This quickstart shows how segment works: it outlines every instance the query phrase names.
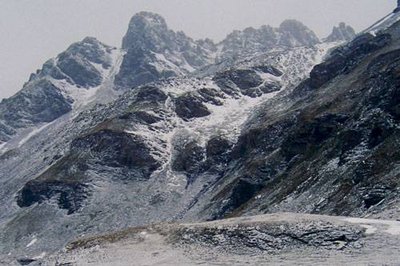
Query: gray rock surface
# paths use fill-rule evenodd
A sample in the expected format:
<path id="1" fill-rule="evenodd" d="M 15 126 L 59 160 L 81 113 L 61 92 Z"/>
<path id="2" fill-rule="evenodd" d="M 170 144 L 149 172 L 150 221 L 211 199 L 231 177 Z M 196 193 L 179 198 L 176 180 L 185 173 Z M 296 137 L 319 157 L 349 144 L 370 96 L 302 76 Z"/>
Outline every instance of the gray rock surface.
<path id="1" fill-rule="evenodd" d="M 182 32 L 175 32 L 169 29 L 164 19 L 159 15 L 148 12 L 142 12 L 132 17 L 126 34 L 123 39 L 122 47 L 126 52 L 120 71 L 116 78 L 115 83 L 118 88 L 124 89 L 128 89 L 151 82 L 171 77 L 186 75 L 195 70 L 205 66 L 211 63 L 211 54 L 215 52 L 217 48 L 210 40 L 195 41 L 187 36 Z"/>
<path id="2" fill-rule="evenodd" d="M 292 20 L 284 21 L 279 28 L 273 28 L 269 26 L 263 26 L 259 29 L 249 28 L 242 31 L 235 31 L 227 36 L 224 40 L 217 44 L 208 39 L 195 41 L 187 36 L 182 32 L 175 32 L 169 29 L 164 19 L 155 13 L 141 12 L 131 19 L 128 30 L 123 40 L 122 47 L 126 52 L 120 73 L 117 75 L 115 83 L 118 88 L 126 90 L 146 83 L 172 77 L 181 77 L 197 71 L 201 71 L 206 67 L 215 63 L 221 66 L 226 64 L 230 66 L 237 61 L 259 53 L 264 53 L 275 48 L 289 48 L 305 46 L 313 47 L 320 42 L 315 33 L 298 21 Z"/>
<path id="3" fill-rule="evenodd" d="M 147 227 L 133 228 L 107 235 L 77 240 L 69 244 L 64 252 L 57 254 L 45 261 L 39 260 L 33 263 L 43 263 L 43 265 L 51 265 L 55 262 L 71 265 L 136 265 L 197 265 L 201 264 L 210 265 L 295 265 L 397 265 L 397 251 L 399 247 L 398 222 L 379 220 L 357 219 L 312 215 L 291 214 L 286 213 L 249 217 L 237 218 L 206 223 L 188 224 L 163 224 Z"/>
<path id="4" fill-rule="evenodd" d="M 7 141 L 15 134 L 18 129 L 34 125 L 43 122 L 50 122 L 71 110 L 72 100 L 65 97 L 59 89 L 46 79 L 35 79 L 27 84 L 21 91 L 12 97 L 3 100 L 0 104 L 0 118 L 2 126 L 0 132 L 0 141 Z"/>
<path id="5" fill-rule="evenodd" d="M 248 28 L 242 31 L 235 31 L 230 34 L 219 44 L 222 48 L 222 52 L 217 60 L 221 61 L 226 60 L 235 61 L 244 57 L 248 57 L 257 53 L 264 52 L 277 47 L 288 47 L 309 46 L 313 46 L 320 42 L 319 41 L 318 37 L 308 28 L 300 22 L 295 20 L 285 20 L 277 29 L 270 26 L 263 26 L 258 29 Z"/>
<path id="6" fill-rule="evenodd" d="M 51 122 L 72 110 L 72 106 L 75 99 L 70 95 L 74 92 L 65 89 L 58 81 L 62 81 L 70 85 L 87 90 L 93 87 L 99 86 L 103 81 L 103 75 L 99 69 L 107 69 L 111 67 L 111 60 L 110 53 L 114 49 L 101 43 L 93 37 L 88 37 L 80 42 L 72 44 L 66 51 L 60 54 L 54 59 L 47 61 L 40 70 L 30 76 L 29 81 L 24 85 L 23 89 L 8 99 L 3 99 L 0 103 L 0 141 L 4 142 L 8 140 L 23 129 L 37 125 L 44 122 Z"/>

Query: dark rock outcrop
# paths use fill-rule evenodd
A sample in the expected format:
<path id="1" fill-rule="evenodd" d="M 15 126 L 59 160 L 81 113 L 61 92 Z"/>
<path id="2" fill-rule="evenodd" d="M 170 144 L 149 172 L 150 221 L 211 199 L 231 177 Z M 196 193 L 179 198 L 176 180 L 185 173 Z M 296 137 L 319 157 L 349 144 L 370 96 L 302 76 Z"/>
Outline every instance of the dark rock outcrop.
<path id="1" fill-rule="evenodd" d="M 94 64 L 101 65 L 102 68 L 107 69 L 111 67 L 111 59 L 110 54 L 115 49 L 100 42 L 96 39 L 92 37 L 87 37 L 81 41 L 73 44 L 64 52 L 57 56 L 56 60 L 51 59 L 43 65 L 42 69 L 31 75 L 30 81 L 37 79 L 49 77 L 59 80 L 63 79 L 72 84 L 80 87 L 87 88 L 98 86 L 102 83 L 103 79 L 102 75 Z"/>
<path id="2" fill-rule="evenodd" d="M 102 130 L 76 139 L 72 142 L 70 154 L 65 156 L 52 166 L 44 173 L 37 178 L 26 183 L 17 196 L 17 202 L 20 207 L 28 207 L 36 203 L 42 203 L 56 197 L 59 208 L 68 210 L 69 215 L 79 210 L 90 194 L 90 189 L 88 188 L 92 178 L 87 172 L 91 169 L 95 169 L 109 179 L 116 178 L 108 171 L 118 169 L 122 171 L 122 180 L 114 180 L 115 182 L 122 181 L 126 182 L 133 181 L 147 180 L 150 176 L 160 165 L 150 154 L 148 148 L 139 137 L 121 132 L 115 132 L 108 130 Z"/>
<path id="3" fill-rule="evenodd" d="M 368 33 L 356 37 L 351 43 L 350 43 L 333 51 L 328 59 L 321 64 L 314 67 L 310 74 L 310 78 L 309 83 L 312 88 L 317 88 L 341 74 L 348 74 L 368 55 L 388 45 L 391 41 L 391 35 L 387 34 L 382 34 L 375 37 Z"/>
<path id="4" fill-rule="evenodd" d="M 59 208 L 63 209 L 68 210 L 68 214 L 72 214 L 81 208 L 84 200 L 85 200 L 87 187 L 83 184 L 78 182 L 48 181 L 40 182 L 42 181 L 34 180 L 27 183 L 20 192 L 17 198 L 17 203 L 19 207 L 27 207 L 31 206 L 36 203 L 40 204 L 45 201 L 53 198 L 57 198 L 57 203 Z"/>
<path id="5" fill-rule="evenodd" d="M 6 135 L 15 132 L 14 129 L 30 126 L 42 122 L 50 122 L 71 110 L 71 100 L 65 97 L 58 88 L 49 81 L 45 79 L 41 79 L 29 83 L 18 93 L 12 97 L 4 100 L 0 103 L 0 118 L 3 122 L 2 133 Z"/>
<path id="6" fill-rule="evenodd" d="M 188 176 L 188 182 L 189 184 L 193 182 L 195 177 L 201 172 L 202 163 L 205 159 L 205 154 L 204 149 L 200 146 L 195 141 L 191 141 L 180 147 L 176 147 L 175 155 L 172 161 L 172 165 L 171 167 L 173 171 L 182 172 L 186 173 Z"/>
<path id="7" fill-rule="evenodd" d="M 269 93 L 280 90 L 281 86 L 278 82 L 274 83 L 275 82 L 264 83 L 263 79 L 260 76 L 255 70 L 247 69 L 237 69 L 233 70 L 229 70 L 221 73 L 217 73 L 213 79 L 218 86 L 226 93 L 233 96 L 238 95 L 238 93 L 252 97 L 258 97 L 265 93 Z M 265 67 L 261 70 L 271 72 L 271 74 L 279 76 L 281 73 L 278 71 L 274 71 L 274 69 L 268 69 Z"/>
<path id="8" fill-rule="evenodd" d="M 153 171 L 155 171 L 160 165 L 149 153 L 148 148 L 140 137 L 122 132 L 116 132 L 109 130 L 102 130 L 74 140 L 71 145 L 71 153 L 76 154 L 80 154 L 81 159 L 85 155 L 87 163 L 95 165 L 98 164 L 115 168 L 125 168 L 130 170 L 126 173 L 127 177 L 131 177 L 137 179 L 148 179 Z"/>
<path id="9" fill-rule="evenodd" d="M 175 107 L 175 111 L 178 116 L 182 118 L 187 120 L 189 119 L 203 117 L 207 116 L 211 114 L 207 107 L 203 104 L 202 100 L 197 97 L 194 95 L 189 93 L 178 97 L 178 98 L 174 99 Z"/>

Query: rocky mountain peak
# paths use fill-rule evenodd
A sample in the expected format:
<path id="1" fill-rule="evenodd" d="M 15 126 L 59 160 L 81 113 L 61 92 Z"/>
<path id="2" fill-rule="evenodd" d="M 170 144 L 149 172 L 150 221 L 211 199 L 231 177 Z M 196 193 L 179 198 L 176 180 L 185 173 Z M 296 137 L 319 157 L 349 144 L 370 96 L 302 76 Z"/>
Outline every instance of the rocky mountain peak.
<path id="1" fill-rule="evenodd" d="M 319 40 L 315 33 L 302 23 L 299 21 L 292 19 L 283 21 L 279 27 L 279 31 L 282 35 L 280 41 L 282 45 L 291 46 L 289 47 L 298 46 L 311 46 L 319 43 Z"/>
<path id="2" fill-rule="evenodd" d="M 110 55 L 115 48 L 109 46 L 102 43 L 93 37 L 86 37 L 81 41 L 74 43 L 68 47 L 65 51 L 61 53 L 55 58 L 49 60 L 43 65 L 42 69 L 36 71 L 36 73 L 32 74 L 28 82 L 30 82 L 36 79 L 45 78 L 51 78 L 57 80 L 64 80 L 71 84 L 81 87 L 88 88 L 98 86 L 102 81 L 101 69 L 109 69 L 112 63 L 112 59 Z"/>
<path id="3" fill-rule="evenodd" d="M 164 19 L 159 15 L 148 12 L 142 12 L 133 16 L 131 20 L 126 34 L 123 39 L 122 47 L 126 52 L 121 67 L 120 71 L 116 77 L 115 82 L 118 89 L 124 90 L 150 82 L 171 77 L 186 75 L 213 62 L 211 55 L 216 48 L 212 41 L 208 40 L 202 41 L 195 41 L 182 32 L 176 32 L 169 29 Z"/>
<path id="4" fill-rule="evenodd" d="M 28 82 L 26 82 L 21 90 L 13 96 L 0 102 L 0 141 L 6 141 L 22 130 L 43 123 L 51 122 L 72 110 L 75 100 L 82 100 L 82 94 L 78 91 L 84 91 L 98 86 L 102 84 L 104 80 L 104 73 L 108 72 L 113 62 L 111 54 L 115 48 L 105 45 L 93 37 L 86 37 L 81 41 L 74 43 L 56 57 L 45 62 L 42 68 L 31 74 Z"/>
<path id="5" fill-rule="evenodd" d="M 155 13 L 144 11 L 143 11 L 134 15 L 131 19 L 129 26 L 130 27 L 134 28 L 135 27 L 149 27 L 153 28 L 155 27 L 164 28 L 164 29 L 168 27 L 166 22 L 164 18 L 160 15 Z"/>
<path id="6" fill-rule="evenodd" d="M 109 55 L 114 48 L 102 43 L 94 37 L 86 37 L 81 41 L 73 44 L 63 53 L 59 55 L 59 58 L 66 53 L 76 56 L 82 57 L 84 59 L 97 64 L 102 64 L 104 68 L 108 68 L 110 65 L 110 60 Z"/>
<path id="7" fill-rule="evenodd" d="M 338 24 L 340 25 L 334 27 L 331 33 L 328 37 L 324 39 L 324 41 L 329 42 L 348 41 L 352 40 L 355 36 L 356 34 L 354 30 L 351 26 L 347 25 L 343 22 L 342 22 Z"/>
<path id="8" fill-rule="evenodd" d="M 166 21 L 160 15 L 148 12 L 140 12 L 132 17 L 129 24 L 128 30 L 122 41 L 122 48 L 127 50 L 133 47 L 139 46 L 148 48 L 148 49 L 160 51 L 164 48 L 165 49 L 167 45 L 172 43 L 175 35 L 168 27 Z"/>
<path id="9" fill-rule="evenodd" d="M 242 58 L 252 55 L 265 52 L 278 47 L 284 48 L 306 46 L 311 46 L 319 43 L 319 40 L 315 33 L 299 21 L 293 20 L 286 20 L 277 28 L 272 28 L 274 27 L 264 25 L 257 29 L 251 27 L 247 28 L 242 31 L 235 30 L 224 39 L 219 45 L 222 46 L 222 52 L 219 56 L 218 61 L 230 60 L 239 60 Z"/>

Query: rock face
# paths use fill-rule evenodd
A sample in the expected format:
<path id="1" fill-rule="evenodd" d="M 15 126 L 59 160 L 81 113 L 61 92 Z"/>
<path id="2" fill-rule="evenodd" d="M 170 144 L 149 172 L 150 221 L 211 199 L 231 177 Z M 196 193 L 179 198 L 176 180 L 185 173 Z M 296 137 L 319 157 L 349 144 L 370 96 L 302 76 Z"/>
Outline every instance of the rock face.
<path id="1" fill-rule="evenodd" d="M 310 74 L 310 78 L 309 82 L 312 88 L 318 88 L 339 75 L 349 73 L 367 56 L 371 53 L 384 47 L 391 43 L 392 39 L 391 34 L 382 34 L 376 37 L 368 33 L 356 37 L 353 42 L 332 52 L 332 56 L 323 63 L 315 67 Z"/>
<path id="2" fill-rule="evenodd" d="M 183 95 L 175 99 L 176 112 L 178 116 L 184 119 L 189 119 L 197 117 L 202 117 L 207 116 L 211 114 L 207 108 L 199 98 L 189 93 L 190 94 Z"/>
<path id="3" fill-rule="evenodd" d="M 398 103 L 399 95 L 397 82 L 398 54 L 397 45 L 399 41 L 393 33 L 399 25 L 395 25 L 375 37 L 368 34 L 360 36 L 350 43 L 332 52 L 325 62 L 315 67 L 311 73 L 310 77 L 285 98 L 278 100 L 277 104 L 286 103 L 283 109 L 269 105 L 248 123 L 248 127 L 242 134 L 235 148 L 232 164 L 218 186 L 225 187 L 214 197 L 215 207 L 206 206 L 210 210 L 220 209 L 212 217 L 249 213 L 284 211 L 295 211 L 354 216 L 381 211 L 392 206 L 383 202 L 398 201 L 399 176 L 398 163 L 400 158 L 398 152 Z M 219 203 L 224 199 L 229 199 L 224 204 Z"/>
<path id="4" fill-rule="evenodd" d="M 58 206 L 62 209 L 67 209 L 69 215 L 79 210 L 82 206 L 83 202 L 88 196 L 88 183 L 93 181 L 88 173 L 93 169 L 100 168 L 103 174 L 107 173 L 109 167 L 116 169 L 123 174 L 123 181 L 147 180 L 150 176 L 160 165 L 149 153 L 149 151 L 141 139 L 126 133 L 102 130 L 72 141 L 70 154 L 65 157 L 51 167 L 44 173 L 36 179 L 31 181 L 26 184 L 17 197 L 17 204 L 21 207 L 29 207 L 36 203 L 41 203 L 58 197 Z"/>
<path id="5" fill-rule="evenodd" d="M 115 84 L 122 89 L 127 89 L 150 82 L 159 80 L 165 78 L 185 75 L 210 63 L 211 53 L 216 52 L 216 47 L 210 40 L 200 41 L 195 41 L 188 37 L 182 32 L 175 32 L 169 29 L 164 19 L 159 15 L 147 12 L 141 12 L 133 17 L 130 22 L 128 30 L 122 42 L 122 47 L 126 52 L 120 71 L 115 80 Z"/>
<path id="6" fill-rule="evenodd" d="M 65 98 L 60 89 L 59 89 L 46 79 L 40 79 L 29 82 L 19 93 L 8 99 L 4 99 L 0 104 L 0 130 L 0 141 L 8 141 L 17 131 L 19 129 L 39 123 L 44 122 L 50 122 L 71 110 L 72 99 Z"/>
<path id="7" fill-rule="evenodd" d="M 264 53 L 274 48 L 289 48 L 305 46 L 314 46 L 320 42 L 317 36 L 309 29 L 300 22 L 293 20 L 287 20 L 282 23 L 279 28 L 273 28 L 269 26 L 263 26 L 259 29 L 248 28 L 243 31 L 235 31 L 227 36 L 222 42 L 215 44 L 209 39 L 195 41 L 188 37 L 182 32 L 175 32 L 169 29 L 164 19 L 158 15 L 147 12 L 141 12 L 132 18 L 127 32 L 123 40 L 122 47 L 126 52 L 120 71 L 116 78 L 115 83 L 118 88 L 127 89 L 164 78 L 184 76 L 195 71 L 198 71 L 213 63 L 223 64 L 232 64 L 237 61 L 256 54 Z"/>
<path id="8" fill-rule="evenodd" d="M 49 60 L 44 64 L 42 69 L 31 75 L 30 81 L 39 78 L 46 78 L 50 77 L 57 80 L 65 80 L 69 83 L 76 86 L 86 88 L 94 87 L 98 86 L 102 83 L 103 79 L 102 73 L 100 72 L 101 68 L 106 69 L 110 68 L 112 63 L 110 55 L 113 49 L 113 48 L 103 44 L 93 37 L 88 37 L 80 42 L 72 44 L 66 51 L 58 55 L 56 59 Z M 100 68 L 96 66 L 100 64 Z"/>
<path id="9" fill-rule="evenodd" d="M 354 30 L 351 26 L 346 25 L 345 23 L 341 22 L 338 26 L 333 28 L 332 32 L 328 37 L 324 39 L 324 41 L 329 42 L 334 42 L 349 41 L 353 39 L 356 35 L 355 31 Z"/>
<path id="10" fill-rule="evenodd" d="M 75 100 L 73 96 L 73 91 L 64 88 L 68 86 L 76 87 L 85 90 L 98 86 L 103 82 L 103 75 L 100 69 L 110 69 L 112 61 L 110 55 L 114 49 L 101 43 L 93 37 L 87 37 L 83 41 L 73 44 L 64 52 L 60 54 L 54 59 L 47 61 L 42 68 L 32 75 L 21 91 L 12 97 L 3 100 L 0 104 L 0 141 L 7 141 L 22 129 L 36 125 L 45 122 L 51 122 L 72 110 L 72 106 Z"/>
<path id="11" fill-rule="evenodd" d="M 248 28 L 242 31 L 235 31 L 227 36 L 220 44 L 222 52 L 219 56 L 219 60 L 234 60 L 254 54 L 267 51 L 275 47 L 285 47 L 308 46 L 316 45 L 320 41 L 314 33 L 300 22 L 293 20 L 286 20 L 281 24 L 279 28 L 275 28 L 268 26 L 262 26 L 260 29 Z"/>
<path id="12" fill-rule="evenodd" d="M 281 90 L 279 82 L 264 82 L 254 69 L 236 69 L 219 73 L 214 77 L 214 81 L 220 86 L 223 91 L 227 93 L 232 95 L 236 95 L 239 93 L 252 97 L 258 97 L 264 93 L 268 93 Z M 269 73 L 274 76 L 278 77 L 282 73 L 277 72 L 273 72 L 273 74 Z"/>

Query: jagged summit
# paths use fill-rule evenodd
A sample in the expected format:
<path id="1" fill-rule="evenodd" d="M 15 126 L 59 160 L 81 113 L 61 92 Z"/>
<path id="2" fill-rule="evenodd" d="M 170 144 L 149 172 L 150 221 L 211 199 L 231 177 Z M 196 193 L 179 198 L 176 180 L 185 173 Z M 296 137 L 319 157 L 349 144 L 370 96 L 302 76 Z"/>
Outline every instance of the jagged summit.
<path id="1" fill-rule="evenodd" d="M 277 28 L 272 28 L 274 27 L 264 25 L 257 29 L 251 28 L 247 28 L 243 31 L 235 30 L 230 34 L 219 44 L 221 52 L 218 56 L 217 61 L 232 60 L 239 60 L 249 56 L 264 52 L 276 48 L 282 48 L 306 46 L 311 46 L 320 42 L 318 38 L 313 31 L 300 22 L 295 20 L 286 20 Z"/>
<path id="2" fill-rule="evenodd" d="M 302 22 L 292 19 L 284 20 L 279 27 L 279 32 L 283 35 L 281 39 L 282 44 L 290 46 L 310 46 L 319 43 L 319 40 L 315 33 L 302 23 Z"/>
<path id="3" fill-rule="evenodd" d="M 215 44 L 211 39 L 199 40 L 194 40 L 182 32 L 176 32 L 170 29 L 162 16 L 149 12 L 140 12 L 132 17 L 122 43 L 122 52 L 115 48 L 102 43 L 94 37 L 87 37 L 82 40 L 71 45 L 56 57 L 49 60 L 38 70 L 30 76 L 29 80 L 24 86 L 24 93 L 17 93 L 17 97 L 11 98 L 2 102 L 3 108 L 8 109 L 12 108 L 30 110 L 27 103 L 34 104 L 37 111 L 46 110 L 47 106 L 33 99 L 33 95 L 53 89 L 52 94 L 62 95 L 61 100 L 71 108 L 61 108 L 67 112 L 72 108 L 73 103 L 82 99 L 82 91 L 101 86 L 108 79 L 107 87 L 114 91 L 125 91 L 144 84 L 172 77 L 183 77 L 189 75 L 208 76 L 231 67 L 237 62 L 274 50 L 285 49 L 304 46 L 308 47 L 316 45 L 319 41 L 314 32 L 297 20 L 285 20 L 279 27 L 263 26 L 257 29 L 249 27 L 241 31 L 237 30 L 228 35 L 222 42 Z M 4 141 L 16 133 L 15 128 L 10 126 L 12 121 L 7 117 L 3 117 L 3 125 L 0 129 Z M 348 26 L 340 25 L 336 39 L 347 40 L 349 30 Z M 32 125 L 29 118 L 20 123 L 21 127 Z M 113 74 L 112 79 L 107 78 L 111 70 Z M 25 118 L 33 114 L 23 112 Z M 343 26 L 347 31 L 342 30 Z M 64 112 L 55 112 L 60 114 Z"/>
<path id="4" fill-rule="evenodd" d="M 112 61 L 110 56 L 111 50 L 116 49 L 102 43 L 93 37 L 86 37 L 81 41 L 74 43 L 67 48 L 68 49 L 57 56 L 58 57 L 48 60 L 43 66 L 43 67 L 30 77 L 30 81 L 39 78 L 44 78 L 49 77 L 58 80 L 65 80 L 70 83 L 82 87 L 92 87 L 100 85 L 102 79 L 101 74 L 94 64 L 99 64 L 102 68 L 107 69 L 111 66 Z"/>
<path id="5" fill-rule="evenodd" d="M 116 77 L 115 83 L 118 89 L 126 90 L 149 82 L 176 76 L 184 76 L 213 62 L 212 55 L 216 48 L 212 41 L 208 40 L 200 41 L 195 41 L 182 32 L 176 32 L 170 29 L 164 19 L 159 15 L 148 12 L 140 12 L 132 17 L 126 34 L 123 39 L 122 47 L 126 52 L 122 63 L 120 72 Z"/>
<path id="6" fill-rule="evenodd" d="M 82 100 L 84 93 L 95 87 L 99 86 L 103 83 L 105 73 L 109 71 L 113 63 L 111 53 L 116 49 L 102 43 L 93 37 L 86 37 L 81 41 L 74 43 L 56 57 L 49 60 L 38 70 L 30 75 L 29 81 L 25 83 L 22 89 L 13 96 L 0 102 L 0 141 L 7 141 L 21 131 L 32 126 L 45 122 L 51 122 L 72 110 L 74 102 Z"/>
<path id="7" fill-rule="evenodd" d="M 343 22 L 342 21 L 339 25 L 334 27 L 330 35 L 324 39 L 324 41 L 329 42 L 348 41 L 352 40 L 356 35 L 355 31 L 354 30 L 351 26 L 347 25 Z"/>
<path id="8" fill-rule="evenodd" d="M 162 27 L 167 27 L 167 24 L 164 18 L 160 15 L 156 13 L 145 11 L 141 11 L 133 16 L 130 22 L 130 25 L 134 24 L 140 21 L 145 24 L 150 26 L 154 26 L 156 25 Z"/>
<path id="9" fill-rule="evenodd" d="M 129 24 L 128 30 L 122 41 L 122 48 L 127 50 L 132 47 L 136 45 L 150 45 L 146 48 L 157 50 L 160 50 L 166 47 L 162 44 L 171 44 L 172 39 L 174 34 L 168 27 L 166 22 L 164 18 L 157 14 L 149 12 L 140 12 L 132 17 Z"/>

